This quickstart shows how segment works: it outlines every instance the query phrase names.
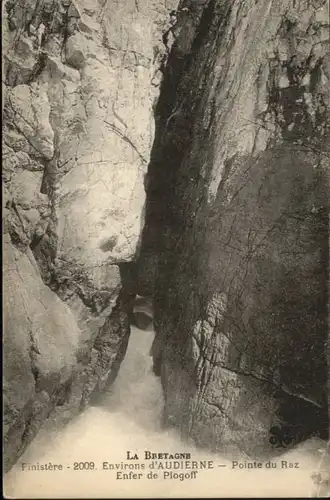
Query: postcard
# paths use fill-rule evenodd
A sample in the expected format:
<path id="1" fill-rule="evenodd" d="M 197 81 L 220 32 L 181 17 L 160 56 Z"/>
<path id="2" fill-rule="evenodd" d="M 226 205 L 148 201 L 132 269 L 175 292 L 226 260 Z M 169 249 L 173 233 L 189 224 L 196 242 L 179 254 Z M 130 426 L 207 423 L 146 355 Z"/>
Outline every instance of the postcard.
<path id="1" fill-rule="evenodd" d="M 3 490 L 7 499 L 269 498 L 328 497 L 330 493 L 329 400 L 330 125 L 329 100 L 330 63 L 329 0 L 7 0 L 2 3 L 3 140 Z"/>

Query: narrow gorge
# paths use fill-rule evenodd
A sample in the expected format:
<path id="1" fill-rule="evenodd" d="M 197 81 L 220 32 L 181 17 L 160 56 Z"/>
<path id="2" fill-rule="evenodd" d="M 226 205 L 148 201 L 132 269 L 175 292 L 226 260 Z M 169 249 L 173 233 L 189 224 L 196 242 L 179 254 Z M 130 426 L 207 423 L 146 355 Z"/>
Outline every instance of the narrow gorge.
<path id="1" fill-rule="evenodd" d="M 153 415 L 163 432 L 208 453 L 259 459 L 274 452 L 274 442 L 289 444 L 289 451 L 312 439 L 324 450 L 329 439 L 329 256 L 330 142 L 329 99 L 330 77 L 329 2 L 319 0 L 6 0 L 3 4 L 3 164 L 4 324 L 4 437 L 5 471 L 11 469 L 50 418 L 64 425 L 81 414 L 114 387 L 125 387 L 124 373 L 133 384 L 126 354 L 129 341 L 139 350 L 137 337 L 148 350 L 134 369 L 139 373 L 144 362 L 153 375 L 144 379 L 134 398 L 144 401 L 150 383 L 159 396 Z M 151 315 L 155 334 L 152 343 L 136 332 L 150 327 Z M 150 301 L 146 318 L 137 307 Z M 108 399 L 109 411 L 116 399 Z"/>

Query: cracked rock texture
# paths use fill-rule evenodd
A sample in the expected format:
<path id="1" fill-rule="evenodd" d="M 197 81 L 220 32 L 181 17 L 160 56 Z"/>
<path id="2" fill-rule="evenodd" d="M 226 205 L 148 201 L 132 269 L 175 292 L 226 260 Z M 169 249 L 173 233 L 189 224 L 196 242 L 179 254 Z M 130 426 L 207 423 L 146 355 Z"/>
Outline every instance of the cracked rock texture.
<path id="1" fill-rule="evenodd" d="M 183 0 L 179 7 L 177 24 L 172 31 L 174 38 L 156 110 L 156 133 L 147 180 L 147 206 L 141 253 L 136 274 L 140 293 L 154 294 L 156 339 L 153 346 L 154 370 L 161 377 L 165 398 L 165 423 L 181 429 L 182 435 L 212 450 L 257 456 L 269 448 L 269 430 L 275 424 L 286 425 L 294 443 L 311 435 L 328 436 L 326 343 L 327 339 L 327 311 L 329 180 L 329 87 L 330 71 L 328 2 L 299 0 Z"/>
<path id="2" fill-rule="evenodd" d="M 10 467 L 36 432 L 44 419 L 59 405 L 66 408 L 69 415 L 83 407 L 95 391 L 102 388 L 108 379 L 115 376 L 125 352 L 129 334 L 128 314 L 132 297 L 122 290 L 121 270 L 136 257 L 143 223 L 145 198 L 144 181 L 154 133 L 153 107 L 159 91 L 162 65 L 167 54 L 162 38 L 175 2 L 164 0 L 18 0 L 7 0 L 3 5 L 3 54 L 4 92 L 3 107 L 4 129 L 3 141 L 4 217 L 6 279 L 5 386 L 5 467 Z"/>

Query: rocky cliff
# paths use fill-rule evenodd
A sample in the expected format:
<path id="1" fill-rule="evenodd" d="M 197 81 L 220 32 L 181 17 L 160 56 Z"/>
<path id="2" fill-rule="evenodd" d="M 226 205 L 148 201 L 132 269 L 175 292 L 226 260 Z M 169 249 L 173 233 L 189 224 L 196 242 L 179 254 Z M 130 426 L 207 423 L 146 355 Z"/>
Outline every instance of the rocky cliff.
<path id="1" fill-rule="evenodd" d="M 142 250 L 137 271 L 140 293 L 154 293 L 156 339 L 153 348 L 155 371 L 161 377 L 165 398 L 164 422 L 181 430 L 182 435 L 216 451 L 255 455 L 268 450 L 270 431 L 286 435 L 275 436 L 275 440 L 299 441 L 311 435 L 328 436 L 326 343 L 327 339 L 327 308 L 329 180 L 329 86 L 330 70 L 328 2 L 299 0 L 182 0 L 178 9 L 177 22 L 172 31 L 174 39 L 156 111 L 156 133 L 147 180 L 147 208 Z"/>
<path id="2" fill-rule="evenodd" d="M 3 138 L 5 303 L 4 375 L 5 423 L 5 468 L 10 467 L 50 413 L 60 407 L 68 417 L 83 408 L 95 391 L 100 390 L 109 379 L 114 378 L 125 353 L 129 335 L 129 314 L 132 295 L 124 290 L 121 274 L 126 265 L 136 258 L 144 217 L 145 192 L 144 183 L 154 132 L 153 106 L 158 95 L 162 67 L 168 53 L 161 36 L 167 27 L 175 2 L 168 0 L 41 0 L 18 1 L 7 0 L 3 5 L 3 48 L 4 98 L 3 102 L 4 134 Z"/>
<path id="3" fill-rule="evenodd" d="M 127 347 L 130 321 L 150 327 L 150 319 L 143 310 L 132 317 L 132 302 L 136 294 L 152 296 L 156 335 L 152 350 L 155 373 L 161 377 L 165 399 L 164 424 L 181 429 L 182 436 L 215 451 L 257 455 L 268 448 L 270 432 L 284 432 L 294 442 L 312 435 L 328 438 L 327 385 L 327 280 L 329 264 L 329 80 L 328 3 L 318 0 L 182 0 L 176 12 L 174 0 L 7 0 L 4 5 L 3 52 L 4 91 L 3 112 L 5 310 L 4 367 L 5 465 L 9 469 L 48 416 L 57 412 L 69 418 L 81 409 L 116 376 Z"/>

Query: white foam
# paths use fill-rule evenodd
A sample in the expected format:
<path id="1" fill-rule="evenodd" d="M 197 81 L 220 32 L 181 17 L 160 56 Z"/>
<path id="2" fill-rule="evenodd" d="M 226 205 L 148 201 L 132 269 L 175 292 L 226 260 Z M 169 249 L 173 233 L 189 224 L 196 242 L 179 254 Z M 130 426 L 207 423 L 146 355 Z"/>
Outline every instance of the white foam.
<path id="1" fill-rule="evenodd" d="M 316 490 L 311 475 L 320 466 L 317 451 L 320 443 L 312 439 L 279 459 L 299 463 L 299 469 L 280 469 L 278 461 L 276 469 L 232 469 L 232 463 L 209 453 L 198 451 L 182 443 L 178 435 L 173 431 L 168 432 L 161 429 L 161 417 L 163 406 L 161 384 L 152 371 L 152 362 L 149 353 L 154 333 L 133 328 L 126 356 L 123 362 L 117 379 L 99 406 L 89 408 L 63 429 L 52 431 L 46 424 L 13 469 L 4 478 L 6 498 L 122 498 L 219 497 L 286 497 L 313 496 Z M 193 460 L 214 460 L 214 469 L 198 471 L 196 479 L 174 480 L 164 479 L 160 470 L 158 479 L 147 479 L 148 468 L 144 470 L 144 477 L 136 480 L 116 480 L 116 471 L 102 470 L 102 462 L 117 463 L 125 462 L 127 449 L 139 455 L 138 463 L 145 463 L 146 468 L 150 462 L 142 460 L 144 450 L 159 452 L 191 452 Z M 50 462 L 64 465 L 63 471 L 21 471 L 22 463 L 38 464 Z M 97 470 L 73 471 L 73 462 L 95 462 Z M 217 467 L 221 464 L 227 467 Z"/>

